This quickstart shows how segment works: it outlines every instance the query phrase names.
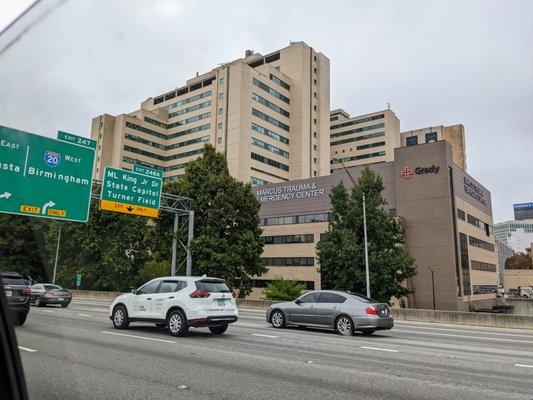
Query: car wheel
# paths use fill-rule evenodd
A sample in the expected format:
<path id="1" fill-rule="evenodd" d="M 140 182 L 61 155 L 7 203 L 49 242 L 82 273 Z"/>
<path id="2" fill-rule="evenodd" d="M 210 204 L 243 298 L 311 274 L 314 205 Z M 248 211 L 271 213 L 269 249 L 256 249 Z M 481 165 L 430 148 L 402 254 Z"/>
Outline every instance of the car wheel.
<path id="1" fill-rule="evenodd" d="M 20 326 L 24 324 L 26 320 L 27 316 L 27 314 L 17 314 L 17 315 L 14 322 L 16 326 L 17 325 Z"/>
<path id="2" fill-rule="evenodd" d="M 169 333 L 173 336 L 183 336 L 187 335 L 188 331 L 188 327 L 187 322 L 183 314 L 180 310 L 174 310 L 168 315 L 167 320 L 167 325 Z"/>
<path id="3" fill-rule="evenodd" d="M 35 299 L 34 303 L 36 307 L 40 307 L 43 306 L 43 305 L 41 301 L 39 296 L 38 295 Z"/>
<path id="4" fill-rule="evenodd" d="M 228 325 L 226 324 L 227 325 L 209 327 L 209 330 L 214 334 L 223 334 L 228 329 Z"/>
<path id="5" fill-rule="evenodd" d="M 280 329 L 280 328 L 284 328 L 286 324 L 286 320 L 283 312 L 279 310 L 275 310 L 272 314 L 270 318 L 270 321 L 273 326 L 274 327 Z"/>
<path id="6" fill-rule="evenodd" d="M 69 304 L 67 303 L 63 303 L 60 305 L 64 308 L 68 307 Z"/>
<path id="7" fill-rule="evenodd" d="M 375 331 L 375 329 L 364 329 L 360 331 L 362 332 L 362 334 L 367 336 L 372 335 Z"/>
<path id="8" fill-rule="evenodd" d="M 128 316 L 127 311 L 124 306 L 117 306 L 113 311 L 112 317 L 113 325 L 116 329 L 125 329 L 129 327 L 129 320 Z"/>
<path id="9" fill-rule="evenodd" d="M 342 335 L 348 336 L 353 335 L 353 322 L 348 316 L 342 315 L 338 317 L 335 323 L 335 328 L 338 333 Z"/>

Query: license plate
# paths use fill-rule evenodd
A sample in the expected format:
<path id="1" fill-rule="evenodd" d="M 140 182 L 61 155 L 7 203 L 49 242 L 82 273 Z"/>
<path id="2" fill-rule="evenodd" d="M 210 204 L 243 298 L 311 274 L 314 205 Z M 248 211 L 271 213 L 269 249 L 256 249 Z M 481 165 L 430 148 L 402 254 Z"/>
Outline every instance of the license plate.
<path id="1" fill-rule="evenodd" d="M 6 297 L 11 297 L 12 295 L 12 291 L 5 291 Z"/>
<path id="2" fill-rule="evenodd" d="M 61 297 L 57 299 L 60 301 L 63 301 L 65 299 Z"/>
<path id="3" fill-rule="evenodd" d="M 218 300 L 218 305 L 221 306 L 225 306 L 225 301 L 223 300 Z"/>

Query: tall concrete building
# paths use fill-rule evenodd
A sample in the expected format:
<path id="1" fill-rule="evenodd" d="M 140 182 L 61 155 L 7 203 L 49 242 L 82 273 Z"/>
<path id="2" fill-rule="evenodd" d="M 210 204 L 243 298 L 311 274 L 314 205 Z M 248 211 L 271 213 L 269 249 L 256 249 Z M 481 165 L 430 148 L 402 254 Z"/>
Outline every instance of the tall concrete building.
<path id="1" fill-rule="evenodd" d="M 533 202 L 528 202 L 530 203 L 525 203 L 513 204 L 514 215 L 514 219 L 516 220 L 520 220 L 533 219 Z"/>
<path id="2" fill-rule="evenodd" d="M 508 221 L 495 224 L 494 228 L 496 239 L 504 243 L 516 253 L 525 253 L 527 249 L 533 241 L 533 219 L 528 219 L 530 220 Z"/>
<path id="3" fill-rule="evenodd" d="M 467 170 L 466 160 L 465 143 L 464 127 L 461 123 L 456 125 L 446 126 L 439 125 L 441 126 L 428 127 L 409 131 L 401 132 L 401 147 L 406 147 L 425 143 L 429 143 L 441 140 L 447 141 L 451 146 L 452 150 L 453 162 L 458 166 L 465 171 Z"/>
<path id="4" fill-rule="evenodd" d="M 225 153 L 231 175 L 240 180 L 258 185 L 326 175 L 330 173 L 330 150 L 329 132 L 330 104 L 329 59 L 303 42 L 295 42 L 284 48 L 265 55 L 248 50 L 243 58 L 226 63 L 204 74 L 189 79 L 184 86 L 145 100 L 137 111 L 116 116 L 104 114 L 92 119 L 91 137 L 98 142 L 95 176 L 100 178 L 106 165 L 129 169 L 136 163 L 163 170 L 165 179 L 179 179 L 187 163 L 200 155 L 205 143 L 211 143 L 219 151 Z"/>
<path id="5" fill-rule="evenodd" d="M 352 117 L 342 109 L 336 109 L 330 113 L 330 133 L 331 171 L 342 168 L 340 161 L 347 167 L 355 166 L 379 162 L 392 161 L 394 157 L 394 149 L 400 146 L 400 124 L 399 120 L 393 111 L 389 109 Z"/>

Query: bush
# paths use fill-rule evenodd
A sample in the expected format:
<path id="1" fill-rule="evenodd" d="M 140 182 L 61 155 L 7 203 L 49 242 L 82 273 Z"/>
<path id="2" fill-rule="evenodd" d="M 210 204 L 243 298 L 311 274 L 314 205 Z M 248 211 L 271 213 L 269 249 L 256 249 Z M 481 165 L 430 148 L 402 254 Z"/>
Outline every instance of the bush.
<path id="1" fill-rule="evenodd" d="M 169 276 L 171 271 L 170 272 L 171 267 L 169 263 L 165 261 L 158 262 L 154 261 L 148 261 L 139 271 L 139 284 L 143 284 L 153 279 L 158 277 Z"/>
<path id="2" fill-rule="evenodd" d="M 264 292 L 265 298 L 268 300 L 277 300 L 290 301 L 295 299 L 301 295 L 302 290 L 306 287 L 295 280 L 287 280 L 280 277 L 276 279 L 269 283 Z"/>

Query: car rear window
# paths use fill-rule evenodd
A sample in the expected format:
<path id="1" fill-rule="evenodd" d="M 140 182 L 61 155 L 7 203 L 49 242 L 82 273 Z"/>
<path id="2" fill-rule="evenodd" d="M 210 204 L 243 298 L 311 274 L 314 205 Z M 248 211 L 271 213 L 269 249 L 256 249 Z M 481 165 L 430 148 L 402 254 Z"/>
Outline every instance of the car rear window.
<path id="1" fill-rule="evenodd" d="M 47 284 L 43 285 L 46 290 L 63 289 L 59 286 L 50 284 Z"/>
<path id="2" fill-rule="evenodd" d="M 23 279 L 22 278 L 8 277 L 2 277 L 2 281 L 4 285 L 19 285 L 26 286 Z"/>
<path id="3" fill-rule="evenodd" d="M 358 294 L 350 293 L 348 292 L 347 294 L 356 299 L 362 302 L 367 303 L 378 303 L 378 302 L 372 299 L 362 295 Z"/>
<path id="4" fill-rule="evenodd" d="M 212 293 L 227 293 L 231 292 L 227 285 L 224 281 L 216 280 L 200 280 L 195 282 L 196 286 L 198 290 L 206 291 Z"/>

